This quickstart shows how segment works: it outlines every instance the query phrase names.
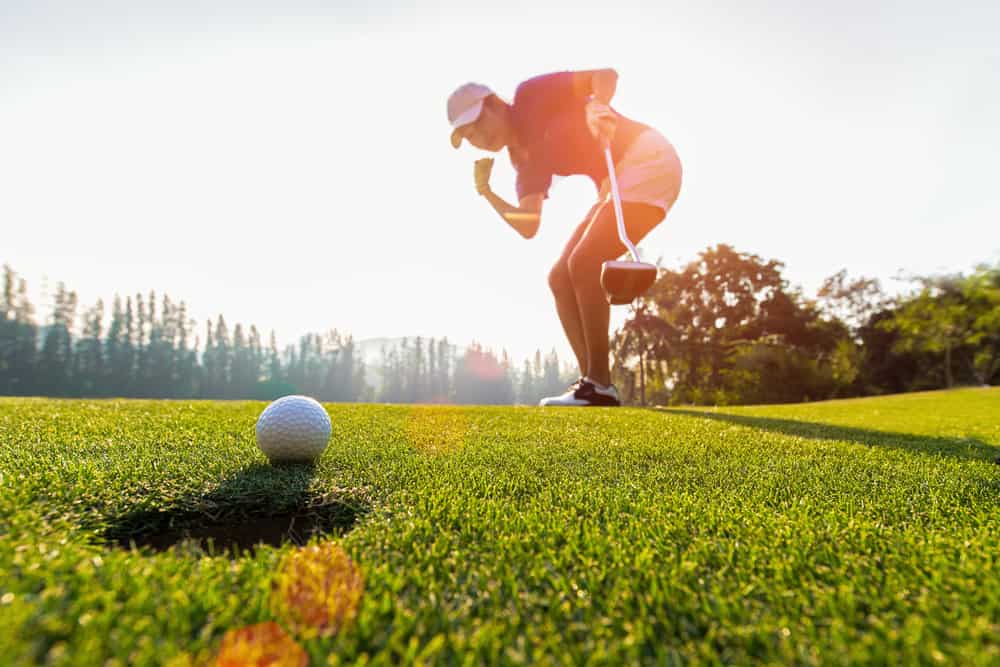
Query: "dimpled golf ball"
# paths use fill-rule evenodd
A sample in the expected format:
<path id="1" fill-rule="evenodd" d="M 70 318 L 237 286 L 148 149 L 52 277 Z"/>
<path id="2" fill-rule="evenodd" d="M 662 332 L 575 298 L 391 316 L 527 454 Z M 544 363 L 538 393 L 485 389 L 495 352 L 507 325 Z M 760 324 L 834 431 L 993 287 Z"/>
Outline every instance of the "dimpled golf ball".
<path id="1" fill-rule="evenodd" d="M 326 447 L 331 434 L 331 424 L 328 414 L 317 401 L 309 397 L 297 395 L 290 395 L 278 399 L 269 404 L 257 420 L 256 427 L 256 438 L 259 447 L 272 463 L 296 462 L 301 463 L 313 462 L 319 457 Z"/>

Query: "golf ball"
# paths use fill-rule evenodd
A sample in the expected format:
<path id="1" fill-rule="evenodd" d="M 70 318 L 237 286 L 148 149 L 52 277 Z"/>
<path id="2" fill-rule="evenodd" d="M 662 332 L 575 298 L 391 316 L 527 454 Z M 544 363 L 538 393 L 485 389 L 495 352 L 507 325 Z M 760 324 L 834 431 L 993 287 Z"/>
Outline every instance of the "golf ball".
<path id="1" fill-rule="evenodd" d="M 331 434 L 331 422 L 325 409 L 315 400 L 309 397 L 297 395 L 290 395 L 278 399 L 269 404 L 257 420 L 256 427 L 256 438 L 259 447 L 272 463 L 287 462 L 311 462 L 317 459 L 325 449 Z"/>

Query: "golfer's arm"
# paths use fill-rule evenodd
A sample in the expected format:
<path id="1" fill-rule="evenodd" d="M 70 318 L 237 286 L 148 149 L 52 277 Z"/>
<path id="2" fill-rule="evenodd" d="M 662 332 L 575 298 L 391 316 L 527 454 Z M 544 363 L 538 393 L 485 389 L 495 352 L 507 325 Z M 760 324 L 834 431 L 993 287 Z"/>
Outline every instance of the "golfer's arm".
<path id="1" fill-rule="evenodd" d="M 483 196 L 504 220 L 525 239 L 530 239 L 536 234 L 539 226 L 543 198 L 543 194 L 535 194 L 526 196 L 520 199 L 520 206 L 514 206 L 496 194 L 492 190 L 488 190 Z"/>

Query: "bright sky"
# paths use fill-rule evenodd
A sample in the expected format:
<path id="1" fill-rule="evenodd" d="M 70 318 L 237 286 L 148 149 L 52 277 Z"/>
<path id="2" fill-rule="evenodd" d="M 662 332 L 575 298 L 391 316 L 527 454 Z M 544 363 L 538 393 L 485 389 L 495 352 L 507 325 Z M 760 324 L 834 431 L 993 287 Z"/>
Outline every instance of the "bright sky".
<path id="1" fill-rule="evenodd" d="M 980 3 L 831 1 L 752 3 L 667 3 L 582 9 L 531 2 L 433 4 L 374 1 L 341 8 L 285 2 L 249 10 L 229 2 L 102 3 L 102 10 L 82 10 L 79 3 L 6 0 L 0 6 L 0 256 L 34 285 L 66 281 L 87 307 L 98 298 L 153 289 L 186 301 L 199 324 L 215 314 L 277 332 L 284 343 L 305 332 L 337 327 L 361 338 L 420 334 L 506 347 L 518 358 L 539 347 L 566 349 L 545 280 L 549 267 L 596 194 L 586 177 L 565 178 L 552 190 L 537 238 L 524 242 L 475 193 L 471 172 L 476 149 L 451 150 L 444 104 L 453 87 L 470 80 L 484 82 L 508 98 L 520 80 L 552 70 L 615 67 L 621 75 L 615 108 L 662 131 L 676 146 L 685 167 L 685 185 L 674 211 L 641 247 L 647 258 L 678 267 L 708 245 L 722 242 L 787 263 L 786 277 L 810 291 L 838 269 L 890 280 L 898 272 L 965 271 L 977 262 L 1000 260 L 1000 39 L 1000 4 Z M 493 187 L 513 198 L 513 173 L 505 154 L 497 156 Z"/>

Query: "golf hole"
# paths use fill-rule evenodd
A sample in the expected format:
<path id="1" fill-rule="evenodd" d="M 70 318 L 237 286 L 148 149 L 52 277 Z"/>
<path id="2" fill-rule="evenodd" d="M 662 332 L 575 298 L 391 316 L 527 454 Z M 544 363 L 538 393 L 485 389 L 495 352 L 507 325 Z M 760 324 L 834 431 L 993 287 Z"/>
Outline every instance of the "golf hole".
<path id="1" fill-rule="evenodd" d="M 303 545 L 316 535 L 340 536 L 349 531 L 356 523 L 359 513 L 356 508 L 345 507 L 305 510 L 269 516 L 248 517 L 240 522 L 219 523 L 209 521 L 199 522 L 197 517 L 176 517 L 179 521 L 166 521 L 167 525 L 182 523 L 184 527 L 152 532 L 133 533 L 127 530 L 113 529 L 105 532 L 105 540 L 112 546 L 126 549 L 151 550 L 157 552 L 165 551 L 175 546 L 204 552 L 211 555 L 225 553 L 236 555 L 246 551 L 252 552 L 261 545 L 278 546 L 285 544 Z"/>
<path id="2" fill-rule="evenodd" d="M 175 548 L 204 554 L 237 556 L 245 552 L 252 552 L 262 545 L 304 544 L 316 536 L 341 536 L 351 530 L 361 516 L 369 511 L 370 505 L 367 488 L 317 490 L 308 488 L 309 473 L 292 469 L 270 469 L 249 475 L 244 473 L 237 481 L 229 480 L 207 495 L 178 498 L 173 508 L 132 511 L 107 522 L 101 534 L 102 541 L 107 547 L 159 552 Z"/>

